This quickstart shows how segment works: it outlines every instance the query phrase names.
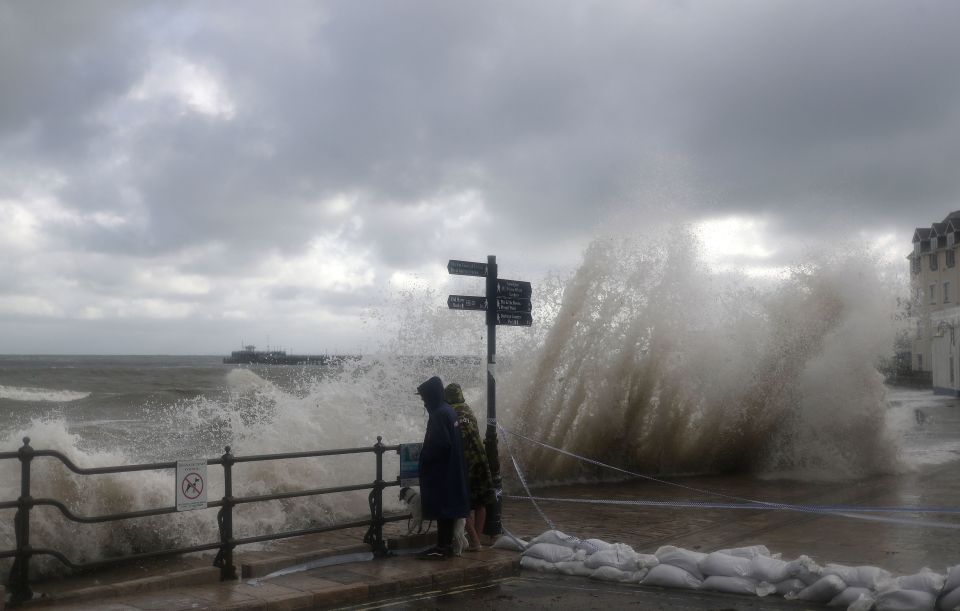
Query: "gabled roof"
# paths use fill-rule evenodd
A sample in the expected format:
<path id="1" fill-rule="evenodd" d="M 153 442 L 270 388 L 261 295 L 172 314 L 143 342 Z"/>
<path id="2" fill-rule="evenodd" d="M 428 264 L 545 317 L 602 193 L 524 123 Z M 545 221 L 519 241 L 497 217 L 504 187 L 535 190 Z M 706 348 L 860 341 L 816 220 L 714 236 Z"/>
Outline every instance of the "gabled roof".
<path id="1" fill-rule="evenodd" d="M 944 222 L 936 223 L 936 222 L 931 225 L 931 237 L 942 235 L 946 234 L 946 223 Z"/>
<path id="2" fill-rule="evenodd" d="M 944 222 L 945 222 L 951 219 L 960 219 L 960 210 L 959 210 L 949 213 L 946 218 L 945 216 Z"/>
<path id="3" fill-rule="evenodd" d="M 947 232 L 951 232 L 960 231 L 960 216 L 955 218 L 951 218 L 945 221 L 945 223 L 947 226 Z"/>
<path id="4" fill-rule="evenodd" d="M 927 239 L 929 238 L 931 229 L 927 228 L 916 228 L 912 241 L 916 242 Z"/>

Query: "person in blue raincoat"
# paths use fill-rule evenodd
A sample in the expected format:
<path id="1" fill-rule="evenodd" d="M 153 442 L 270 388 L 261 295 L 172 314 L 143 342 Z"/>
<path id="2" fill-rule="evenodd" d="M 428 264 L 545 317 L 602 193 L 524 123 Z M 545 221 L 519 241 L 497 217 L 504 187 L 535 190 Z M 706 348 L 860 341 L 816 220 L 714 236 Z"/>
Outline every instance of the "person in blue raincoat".
<path id="1" fill-rule="evenodd" d="M 467 472 L 462 446 L 457 414 L 444 399 L 444 385 L 439 377 L 434 376 L 419 386 L 417 390 L 429 415 L 419 459 L 419 468 L 421 507 L 424 519 L 436 519 L 438 531 L 438 542 L 436 547 L 426 550 L 420 557 L 428 559 L 444 559 L 453 555 L 454 523 L 459 518 L 466 518 L 470 511 Z"/>

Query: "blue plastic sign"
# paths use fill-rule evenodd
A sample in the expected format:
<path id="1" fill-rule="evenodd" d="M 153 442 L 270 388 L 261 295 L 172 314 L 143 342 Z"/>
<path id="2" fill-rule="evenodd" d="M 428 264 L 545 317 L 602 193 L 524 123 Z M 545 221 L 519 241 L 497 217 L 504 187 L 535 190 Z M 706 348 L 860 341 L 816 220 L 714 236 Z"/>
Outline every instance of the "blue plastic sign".
<path id="1" fill-rule="evenodd" d="M 419 486 L 419 459 L 422 443 L 407 443 L 405 444 L 400 444 L 400 472 L 399 477 L 401 486 Z"/>

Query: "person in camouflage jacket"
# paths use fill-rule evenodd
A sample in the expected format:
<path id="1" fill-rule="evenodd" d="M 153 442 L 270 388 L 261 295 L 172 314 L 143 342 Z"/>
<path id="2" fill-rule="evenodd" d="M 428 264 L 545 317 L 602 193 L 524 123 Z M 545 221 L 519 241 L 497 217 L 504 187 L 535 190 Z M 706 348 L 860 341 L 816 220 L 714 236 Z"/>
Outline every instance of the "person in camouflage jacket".
<path id="1" fill-rule="evenodd" d="M 483 443 L 476 418 L 471 409 L 464 399 L 461 387 L 454 382 L 445 386 L 444 397 L 457 414 L 463 449 L 468 471 L 468 480 L 471 510 L 465 526 L 472 541 L 468 551 L 477 551 L 480 547 L 480 534 L 483 530 L 486 516 L 486 505 L 495 502 L 494 484 Z"/>

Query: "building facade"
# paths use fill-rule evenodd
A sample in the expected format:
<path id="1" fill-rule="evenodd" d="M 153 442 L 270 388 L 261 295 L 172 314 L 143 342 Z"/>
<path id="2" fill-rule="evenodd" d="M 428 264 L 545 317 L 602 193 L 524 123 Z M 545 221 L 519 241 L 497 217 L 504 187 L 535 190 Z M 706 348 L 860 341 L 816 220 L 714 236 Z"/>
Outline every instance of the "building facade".
<path id="1" fill-rule="evenodd" d="M 913 249 L 909 256 L 912 299 L 912 320 L 915 326 L 912 335 L 911 368 L 918 372 L 929 372 L 935 393 L 960 396 L 960 303 L 957 292 L 960 287 L 960 268 L 957 264 L 957 250 L 960 246 L 960 211 L 953 211 L 941 222 L 935 222 L 928 228 L 916 228 L 913 237 Z"/>

